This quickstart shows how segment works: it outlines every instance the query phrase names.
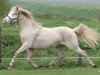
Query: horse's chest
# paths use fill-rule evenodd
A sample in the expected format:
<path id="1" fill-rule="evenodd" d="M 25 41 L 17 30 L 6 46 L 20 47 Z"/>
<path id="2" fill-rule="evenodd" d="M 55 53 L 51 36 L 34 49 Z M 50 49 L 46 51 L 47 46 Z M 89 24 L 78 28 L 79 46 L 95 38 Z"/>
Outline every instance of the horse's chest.
<path id="1" fill-rule="evenodd" d="M 29 32 L 24 30 L 20 32 L 21 40 L 23 44 L 26 40 L 27 40 L 29 36 L 28 37 L 29 34 L 27 33 Z"/>
<path id="2" fill-rule="evenodd" d="M 24 34 L 21 34 L 21 42 L 23 43 L 27 41 L 27 40 L 31 40 L 35 38 L 34 37 L 34 36 L 34 35 L 26 33 L 22 33 Z M 30 38 L 32 37 L 33 37 L 33 38 Z"/>
<path id="3" fill-rule="evenodd" d="M 28 28 L 26 29 L 27 28 L 23 29 L 20 33 L 22 43 L 24 43 L 24 42 L 29 40 L 32 42 L 35 42 L 30 40 L 34 40 L 35 40 L 35 39 L 39 33 L 40 29 L 34 29 Z"/>
<path id="4" fill-rule="evenodd" d="M 25 36 L 21 36 L 21 42 L 23 43 L 28 39 L 28 35 L 27 37 Z"/>

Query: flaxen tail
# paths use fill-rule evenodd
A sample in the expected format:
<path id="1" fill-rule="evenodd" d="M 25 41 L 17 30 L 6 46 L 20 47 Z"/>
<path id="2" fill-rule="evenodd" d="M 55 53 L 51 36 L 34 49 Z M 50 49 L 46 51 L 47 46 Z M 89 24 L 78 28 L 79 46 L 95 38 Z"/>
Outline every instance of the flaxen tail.
<path id="1" fill-rule="evenodd" d="M 90 47 L 94 49 L 97 44 L 98 46 L 98 41 L 97 43 L 98 39 L 98 33 L 89 28 L 87 28 L 89 27 L 83 24 L 81 22 L 78 27 L 74 28 L 74 30 L 77 35 L 79 40 L 83 41 L 89 45 Z"/>

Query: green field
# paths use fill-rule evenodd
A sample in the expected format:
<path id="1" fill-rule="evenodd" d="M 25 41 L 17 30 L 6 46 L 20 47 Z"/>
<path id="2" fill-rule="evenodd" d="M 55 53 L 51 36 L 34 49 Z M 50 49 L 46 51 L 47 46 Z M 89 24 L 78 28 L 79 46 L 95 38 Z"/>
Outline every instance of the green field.
<path id="1" fill-rule="evenodd" d="M 37 22 L 41 23 L 44 25 L 42 26 L 48 27 L 65 26 L 73 28 L 79 25 L 79 23 L 83 23 L 90 27 L 91 28 L 99 32 L 100 32 L 100 3 L 47 3 L 24 1 L 14 0 L 14 3 L 12 4 L 17 5 L 15 4 L 22 6 L 22 7 L 27 9 L 33 13 L 35 15 L 33 15 Z M 32 75 L 100 75 L 100 59 L 93 59 L 96 64 L 97 64 L 98 68 L 96 69 L 92 68 L 87 64 L 85 60 L 83 60 L 83 63 L 81 67 L 76 67 L 76 60 L 78 59 L 70 59 L 59 62 L 53 69 L 49 69 L 47 65 L 49 64 L 50 60 L 35 60 L 35 62 L 41 64 L 45 66 L 42 68 L 37 69 L 33 69 L 29 64 L 26 64 L 26 61 L 18 60 L 17 60 L 13 70 L 10 71 L 5 69 L 7 69 L 7 66 L 10 60 L 6 59 L 3 59 L 3 63 L 4 69 L 2 70 L 0 70 L 0 75 L 29 75 L 27 74 Z M 3 17 L 0 17 L 0 26 L 2 30 L 2 36 L 1 34 L 2 40 L 2 48 L 3 58 L 11 58 L 16 50 L 21 46 L 20 37 L 18 33 L 18 28 L 16 24 L 14 25 L 4 25 L 2 22 Z M 53 57 L 57 56 L 57 52 L 56 52 L 55 48 L 49 48 L 51 49 L 43 50 L 36 50 L 33 55 L 33 57 L 39 58 L 46 57 Z M 85 44 L 82 43 L 80 46 L 81 46 L 81 48 L 86 50 L 89 56 L 94 57 L 100 57 L 100 45 L 98 45 L 95 52 L 89 47 Z M 68 49 L 64 48 L 65 49 L 64 52 L 66 57 L 74 57 L 78 55 L 74 52 Z M 24 53 L 23 53 L 18 57 L 26 57 L 26 52 Z M 66 66 L 62 67 L 62 64 Z"/>
<path id="2" fill-rule="evenodd" d="M 100 70 L 98 69 L 92 69 L 89 67 L 87 68 L 83 69 L 85 68 L 78 68 L 64 69 L 51 69 L 53 70 L 47 69 L 43 69 L 39 70 L 41 69 L 35 70 L 20 70 L 22 71 L 18 70 L 10 70 L 12 71 L 6 70 L 2 70 L 0 71 L 0 75 L 100 75 Z"/>
<path id="3" fill-rule="evenodd" d="M 7 58 L 7 60 L 3 60 L 4 64 L 3 62 L 4 65 L 4 69 L 0 70 L 0 75 L 99 75 L 100 73 L 100 62 L 99 64 L 100 60 L 96 59 L 93 61 L 97 64 L 98 68 L 93 68 L 89 66 L 86 62 L 87 61 L 83 61 L 83 65 L 82 63 L 81 67 L 76 67 L 76 62 L 75 64 L 76 59 L 67 59 L 67 62 L 66 60 L 63 62 L 61 62 L 51 69 L 50 69 L 48 65 L 50 61 L 51 60 L 35 60 L 35 63 L 39 63 L 40 65 L 40 63 L 45 67 L 38 68 L 34 68 L 24 60 L 23 59 L 19 60 L 16 61 L 16 64 L 15 64 L 13 69 L 11 70 L 7 70 L 8 60 Z"/>

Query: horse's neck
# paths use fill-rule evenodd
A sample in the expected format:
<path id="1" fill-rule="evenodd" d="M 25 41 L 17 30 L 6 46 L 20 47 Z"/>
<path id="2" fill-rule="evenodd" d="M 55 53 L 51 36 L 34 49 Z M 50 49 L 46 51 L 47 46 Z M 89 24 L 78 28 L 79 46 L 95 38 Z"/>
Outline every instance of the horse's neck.
<path id="1" fill-rule="evenodd" d="M 19 26 L 20 32 L 25 31 L 37 29 L 35 28 L 38 27 L 36 28 L 41 27 L 35 22 L 36 21 L 30 18 L 27 18 L 23 16 L 21 17 L 19 17 Z"/>

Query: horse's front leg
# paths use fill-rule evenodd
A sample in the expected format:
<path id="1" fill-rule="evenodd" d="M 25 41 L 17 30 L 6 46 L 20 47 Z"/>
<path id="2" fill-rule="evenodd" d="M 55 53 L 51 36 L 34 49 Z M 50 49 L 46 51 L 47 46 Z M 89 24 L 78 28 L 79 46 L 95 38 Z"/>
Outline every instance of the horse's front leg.
<path id="1" fill-rule="evenodd" d="M 15 53 L 8 67 L 8 69 L 12 69 L 14 63 L 17 56 L 21 53 L 28 49 L 30 46 L 28 42 L 25 42 Z"/>
<path id="2" fill-rule="evenodd" d="M 41 67 L 39 65 L 34 63 L 32 60 L 32 54 L 33 50 L 30 48 L 31 49 L 27 49 L 27 59 L 30 64 L 34 67 L 36 67 L 34 68 Z"/>

